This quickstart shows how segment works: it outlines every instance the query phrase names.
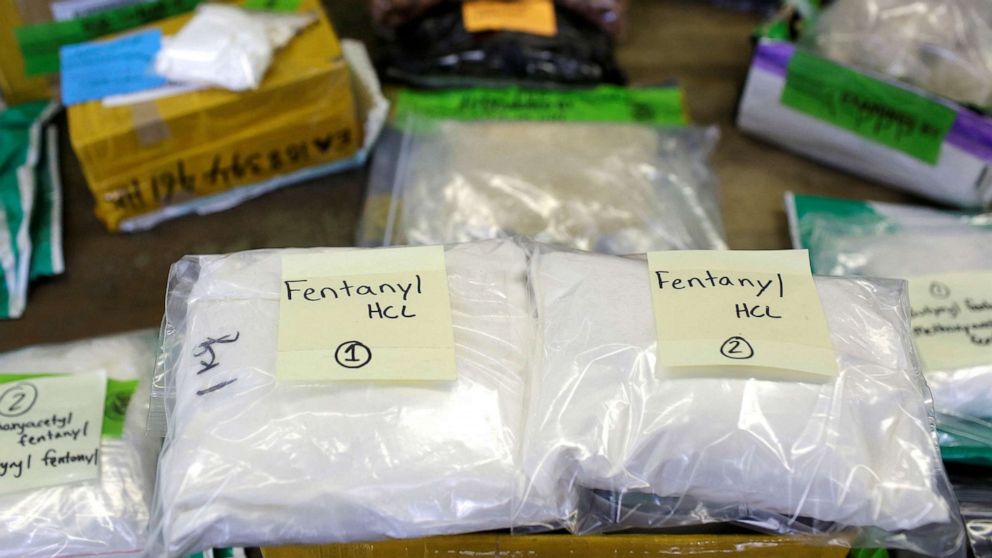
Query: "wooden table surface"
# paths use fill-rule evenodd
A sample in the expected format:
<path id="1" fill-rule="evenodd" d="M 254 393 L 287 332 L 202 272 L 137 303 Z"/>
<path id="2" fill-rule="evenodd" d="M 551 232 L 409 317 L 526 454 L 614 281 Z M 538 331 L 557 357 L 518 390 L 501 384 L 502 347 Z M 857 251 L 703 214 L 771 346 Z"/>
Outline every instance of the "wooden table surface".
<path id="1" fill-rule="evenodd" d="M 37 343 L 63 341 L 145 327 L 159 327 L 169 266 L 184 254 L 219 253 L 260 248 L 350 245 L 363 199 L 366 170 L 358 170 L 322 178 L 287 188 L 222 213 L 203 217 L 191 216 L 166 223 L 151 231 L 127 235 L 109 235 L 93 215 L 90 195 L 66 137 L 63 117 L 61 139 L 65 206 L 64 225 L 65 275 L 32 285 L 27 311 L 20 320 L 0 322 L 0 351 Z M 761 19 L 758 15 L 715 8 L 699 0 L 632 0 L 628 33 L 618 50 L 618 57 L 634 85 L 676 80 L 684 86 L 691 115 L 697 123 L 719 126 L 721 139 L 712 161 L 719 176 L 723 218 L 730 246 L 739 249 L 774 249 L 790 247 L 782 195 L 788 191 L 892 201 L 914 201 L 909 196 L 828 168 L 742 135 L 733 125 L 736 104 L 751 54 L 750 33 Z M 362 1 L 329 2 L 329 11 L 340 36 L 370 40 L 372 30 Z"/>

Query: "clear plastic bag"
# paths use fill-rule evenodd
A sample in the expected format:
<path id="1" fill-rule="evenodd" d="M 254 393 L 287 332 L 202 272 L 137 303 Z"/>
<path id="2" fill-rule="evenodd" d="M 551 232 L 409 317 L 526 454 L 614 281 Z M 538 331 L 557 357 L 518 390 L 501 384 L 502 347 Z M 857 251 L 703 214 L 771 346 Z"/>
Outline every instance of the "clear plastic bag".
<path id="1" fill-rule="evenodd" d="M 166 38 L 155 62 L 156 72 L 173 82 L 218 86 L 234 91 L 243 91 L 258 88 L 273 58 L 274 52 L 285 45 L 301 30 L 317 20 L 316 15 L 309 13 L 275 13 L 255 11 L 217 4 L 206 4 L 197 8 L 196 14 L 176 35 Z"/>
<path id="2" fill-rule="evenodd" d="M 32 347 L 0 355 L 0 374 L 19 373 L 78 373 L 104 370 L 112 380 L 141 380 L 127 405 L 122 438 L 104 437 L 101 444 L 100 476 L 98 481 L 53 486 L 0 496 L 0 558 L 38 558 L 100 556 L 140 556 L 145 548 L 159 440 L 145 436 L 151 371 L 154 365 L 157 336 L 151 330 L 63 344 Z"/>
<path id="3" fill-rule="evenodd" d="M 803 38 L 806 43 L 829 58 L 888 75 L 959 102 L 992 110 L 992 0 L 837 0 L 822 13 L 811 32 Z"/>
<path id="4" fill-rule="evenodd" d="M 357 241 L 361 245 L 422 244 L 452 243 L 514 235 L 580 249 L 623 254 L 663 249 L 725 249 L 714 176 L 706 161 L 718 135 L 714 128 L 660 128 L 637 124 L 572 122 L 435 120 L 412 114 L 404 125 L 405 132 L 384 137 L 374 159 L 367 201 Z"/>
<path id="5" fill-rule="evenodd" d="M 988 488 L 987 480 L 982 478 L 969 478 L 967 479 L 955 479 L 954 484 L 955 492 L 960 502 L 960 511 L 966 526 L 971 550 L 971 556 L 978 558 L 992 558 L 992 489 Z"/>
<path id="6" fill-rule="evenodd" d="M 949 272 L 992 271 L 992 214 L 971 215 L 903 205 L 827 199 L 825 204 L 820 198 L 791 196 L 788 201 L 796 246 L 808 249 L 814 270 L 818 273 L 834 275 L 889 277 L 907 279 L 915 276 Z M 926 376 L 938 410 L 971 417 L 992 418 L 992 359 L 988 364 L 953 370 L 926 370 Z"/>
<path id="7" fill-rule="evenodd" d="M 633 528 L 682 526 L 731 521 L 772 532 L 832 535 L 839 544 L 907 548 L 935 556 L 961 550 L 964 536 L 935 439 L 930 398 L 913 348 L 903 282 L 815 277 L 841 370 L 835 380 L 824 384 L 725 378 L 665 379 L 656 369 L 656 334 L 649 289 L 649 275 L 644 261 L 539 248 L 531 262 L 531 284 L 536 298 L 540 352 L 532 382 L 523 458 L 525 474 L 532 481 L 525 498 L 559 498 L 560 522 L 579 534 Z"/>
<path id="8" fill-rule="evenodd" d="M 299 384 L 278 382 L 275 376 L 282 254 L 302 251 L 270 250 L 185 258 L 173 266 L 168 289 L 162 349 L 153 398 L 165 404 L 168 432 L 160 462 L 155 525 L 170 557 L 214 546 L 245 546 L 362 541 L 478 531 L 508 527 L 520 478 L 518 457 L 526 378 L 533 339 L 534 318 L 526 285 L 526 254 L 513 240 L 500 240 L 450 247 L 445 251 L 458 378 L 451 382 L 342 382 Z M 200 375 L 206 361 L 218 364 Z M 328 253 L 335 249 L 312 249 L 306 253 Z"/>

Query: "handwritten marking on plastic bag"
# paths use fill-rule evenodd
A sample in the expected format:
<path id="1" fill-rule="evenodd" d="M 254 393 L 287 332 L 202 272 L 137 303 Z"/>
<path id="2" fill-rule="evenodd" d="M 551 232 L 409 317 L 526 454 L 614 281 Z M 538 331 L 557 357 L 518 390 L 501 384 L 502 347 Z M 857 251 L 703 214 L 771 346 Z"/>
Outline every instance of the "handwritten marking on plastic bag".
<path id="1" fill-rule="evenodd" d="M 216 345 L 222 345 L 236 343 L 240 338 L 240 332 L 237 331 L 232 334 L 228 334 L 218 337 L 208 337 L 193 350 L 193 356 L 201 359 L 199 362 L 200 368 L 195 374 L 200 375 L 213 370 L 222 364 L 218 359 Z M 238 378 L 230 378 L 205 388 L 196 391 L 196 395 L 201 396 L 214 392 L 235 382 Z"/>

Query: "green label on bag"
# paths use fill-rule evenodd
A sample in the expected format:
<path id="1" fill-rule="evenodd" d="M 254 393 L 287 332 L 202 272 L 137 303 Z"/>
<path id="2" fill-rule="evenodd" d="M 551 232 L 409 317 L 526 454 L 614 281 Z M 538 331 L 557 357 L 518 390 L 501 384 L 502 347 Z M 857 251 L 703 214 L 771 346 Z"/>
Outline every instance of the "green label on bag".
<path id="1" fill-rule="evenodd" d="M 119 438 L 123 435 L 126 413 L 132 397 L 138 386 L 138 380 L 117 380 L 108 378 L 104 410 L 103 427 L 103 435 L 108 437 Z"/>
<path id="2" fill-rule="evenodd" d="M 273 11 L 296 11 L 298 8 L 301 0 L 246 0 L 242 5 L 244 8 L 251 9 Z"/>
<path id="3" fill-rule="evenodd" d="M 797 51 L 790 61 L 781 103 L 806 114 L 853 132 L 863 137 L 903 152 L 932 165 L 939 159 L 940 146 L 957 117 L 954 110 L 928 98 L 881 81 L 812 55 Z"/>
<path id="4" fill-rule="evenodd" d="M 681 90 L 676 87 L 642 88 L 626 88 L 611 86 L 601 86 L 593 89 L 572 91 L 532 90 L 518 88 L 496 89 L 475 88 L 428 92 L 405 90 L 400 93 L 396 108 L 397 119 L 412 113 L 437 118 L 475 120 L 527 120 L 597 122 L 622 122 L 680 126 L 688 123 Z"/>
<path id="5" fill-rule="evenodd" d="M 105 396 L 102 429 L 102 435 L 106 437 L 119 438 L 123 435 L 124 425 L 127 409 L 131 399 L 138 386 L 138 380 L 116 380 L 108 377 Z M 30 373 L 28 374 L 0 374 L 0 385 L 24 380 L 63 376 L 63 374 L 45 373 Z"/>
<path id="6" fill-rule="evenodd" d="M 202 0 L 159 0 L 123 6 L 64 21 L 27 25 L 15 29 L 15 36 L 24 59 L 26 75 L 31 76 L 55 73 L 59 71 L 59 50 L 61 46 L 86 41 L 187 12 L 195 8 Z"/>

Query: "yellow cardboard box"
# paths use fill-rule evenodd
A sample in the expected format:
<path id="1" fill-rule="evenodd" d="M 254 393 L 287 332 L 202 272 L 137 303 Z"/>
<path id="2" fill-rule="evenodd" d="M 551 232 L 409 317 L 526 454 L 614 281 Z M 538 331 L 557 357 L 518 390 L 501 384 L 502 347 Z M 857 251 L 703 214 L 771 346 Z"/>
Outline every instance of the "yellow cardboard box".
<path id="1" fill-rule="evenodd" d="M 351 157 L 362 144 L 362 131 L 358 123 L 348 68 L 342 56 L 340 44 L 318 0 L 303 0 L 298 10 L 318 13 L 318 22 L 305 29 L 277 53 L 259 89 L 240 93 L 217 89 L 206 89 L 124 106 L 107 107 L 99 100 L 72 106 L 68 111 L 71 141 L 96 201 L 96 214 L 110 230 L 118 230 L 121 221 L 194 197 L 209 195 L 308 167 Z M 187 14 L 152 25 L 167 35 L 175 34 L 193 15 Z"/>
<path id="2" fill-rule="evenodd" d="M 473 534 L 406 540 L 394 540 L 371 543 L 337 544 L 313 546 L 292 546 L 262 549 L 264 558 L 416 558 L 450 556 L 454 557 L 467 556 L 494 558 L 583 558 L 631 556 L 724 556 L 729 554 L 767 558 L 844 558 L 850 549 L 840 546 L 828 546 L 820 539 L 766 535 L 665 535 L 623 534 L 588 536 L 577 536 L 561 534 L 533 535 Z"/>

